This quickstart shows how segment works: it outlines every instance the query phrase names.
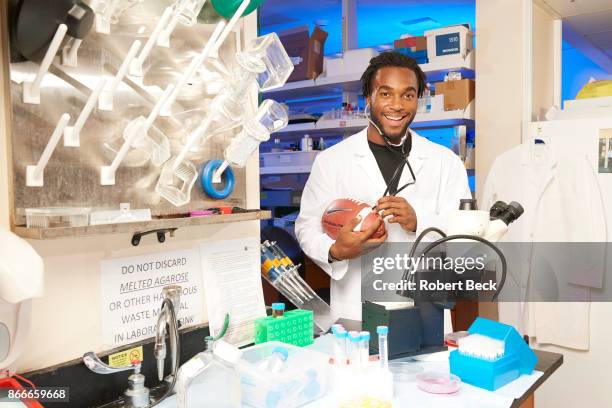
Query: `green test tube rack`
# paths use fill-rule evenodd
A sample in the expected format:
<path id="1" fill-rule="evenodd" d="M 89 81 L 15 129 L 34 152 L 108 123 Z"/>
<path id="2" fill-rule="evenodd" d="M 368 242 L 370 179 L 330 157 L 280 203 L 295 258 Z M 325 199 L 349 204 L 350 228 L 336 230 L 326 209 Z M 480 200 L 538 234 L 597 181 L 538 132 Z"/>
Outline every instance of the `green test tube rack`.
<path id="1" fill-rule="evenodd" d="M 275 318 L 270 316 L 255 320 L 255 344 L 258 344 L 270 341 L 278 341 L 301 347 L 309 345 L 313 343 L 313 311 L 297 309 L 285 312 L 283 317 Z"/>

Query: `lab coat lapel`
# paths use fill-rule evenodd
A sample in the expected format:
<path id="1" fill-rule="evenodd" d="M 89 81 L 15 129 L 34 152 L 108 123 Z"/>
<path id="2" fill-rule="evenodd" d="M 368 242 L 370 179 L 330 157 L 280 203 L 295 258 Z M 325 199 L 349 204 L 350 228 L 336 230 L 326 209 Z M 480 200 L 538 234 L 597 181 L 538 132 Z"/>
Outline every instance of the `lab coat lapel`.
<path id="1" fill-rule="evenodd" d="M 361 173 L 360 175 L 357 175 L 357 179 L 367 184 L 369 191 L 375 192 L 378 197 L 376 199 L 380 197 L 386 188 L 386 184 L 383 177 L 376 160 L 368 144 L 367 135 L 367 130 L 353 136 L 361 138 L 355 146 L 353 154 L 354 159 Z"/>
<path id="2" fill-rule="evenodd" d="M 416 178 L 417 178 L 420 171 L 423 166 L 424 160 L 426 160 L 426 156 L 423 154 L 419 138 L 415 131 L 411 131 L 412 137 L 412 149 L 409 156 L 408 160 Z M 406 165 L 402 171 L 398 185 L 398 188 L 400 188 L 406 184 L 413 181 L 409 170 Z M 410 186 L 405 189 L 409 190 L 411 188 Z"/>
<path id="3" fill-rule="evenodd" d="M 368 144 L 367 135 L 367 129 L 353 136 L 360 138 L 359 143 L 356 143 L 354 151 L 354 158 L 360 169 L 364 174 L 363 180 L 369 182 L 371 186 L 375 186 L 380 189 L 380 196 L 386 188 L 386 183 L 379 168 L 378 164 Z M 423 154 L 418 138 L 419 136 L 413 131 L 413 147 L 409 157 L 409 162 L 416 177 L 423 166 L 423 163 L 426 158 Z M 401 186 L 413 180 L 409 170 L 405 167 L 402 172 L 398 186 Z"/>

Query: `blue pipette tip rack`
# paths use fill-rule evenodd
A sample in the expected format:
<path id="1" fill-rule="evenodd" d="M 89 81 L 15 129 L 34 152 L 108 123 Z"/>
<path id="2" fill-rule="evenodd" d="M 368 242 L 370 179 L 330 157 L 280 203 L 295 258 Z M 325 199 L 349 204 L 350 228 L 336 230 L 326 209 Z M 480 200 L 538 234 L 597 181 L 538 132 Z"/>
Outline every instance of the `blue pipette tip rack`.
<path id="1" fill-rule="evenodd" d="M 483 359 L 461 353 L 457 350 L 452 351 L 449 356 L 451 373 L 460 377 L 463 382 L 485 389 L 493 391 L 513 381 L 524 374 L 528 375 L 532 373 L 538 360 L 535 354 L 516 330 L 511 326 L 484 318 L 478 317 L 468 330 L 470 334 L 478 334 L 504 342 L 504 352 L 502 356 L 492 360 Z"/>

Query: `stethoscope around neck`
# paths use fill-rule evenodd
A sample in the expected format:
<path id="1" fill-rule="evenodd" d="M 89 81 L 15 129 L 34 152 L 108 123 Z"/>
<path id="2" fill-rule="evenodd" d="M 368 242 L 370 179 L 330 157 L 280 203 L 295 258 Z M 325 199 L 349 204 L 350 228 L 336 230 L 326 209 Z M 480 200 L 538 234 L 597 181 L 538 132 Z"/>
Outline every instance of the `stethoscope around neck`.
<path id="1" fill-rule="evenodd" d="M 393 174 L 386 187 L 383 197 L 389 195 L 395 196 L 407 187 L 416 183 L 416 177 L 408 159 L 412 148 L 412 135 L 409 128 L 407 128 L 404 137 L 404 141 L 401 146 L 401 153 L 393 149 L 388 136 L 384 134 L 378 125 L 371 119 L 370 110 L 370 104 L 367 104 L 364 110 L 364 113 L 368 121 L 378 132 L 382 137 L 386 148 L 392 153 L 400 156 L 403 161 L 398 165 Z M 407 183 L 401 187 L 398 188 L 393 194 L 389 194 L 391 186 L 401 177 L 402 170 L 405 164 L 408 168 L 412 177 L 412 181 Z"/>

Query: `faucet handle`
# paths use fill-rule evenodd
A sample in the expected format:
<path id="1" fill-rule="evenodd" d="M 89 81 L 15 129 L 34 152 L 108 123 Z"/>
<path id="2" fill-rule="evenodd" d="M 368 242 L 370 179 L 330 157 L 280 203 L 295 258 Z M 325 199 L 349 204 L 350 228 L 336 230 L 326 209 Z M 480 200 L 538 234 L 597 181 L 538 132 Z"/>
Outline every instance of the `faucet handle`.
<path id="1" fill-rule="evenodd" d="M 137 360 L 133 360 L 132 364 L 124 366 L 116 367 L 112 367 L 108 365 L 101 361 L 97 355 L 93 352 L 88 352 L 83 355 L 83 361 L 86 366 L 92 371 L 98 374 L 111 374 L 124 371 L 133 370 L 136 374 L 140 373 L 141 366 L 141 362 Z"/>

